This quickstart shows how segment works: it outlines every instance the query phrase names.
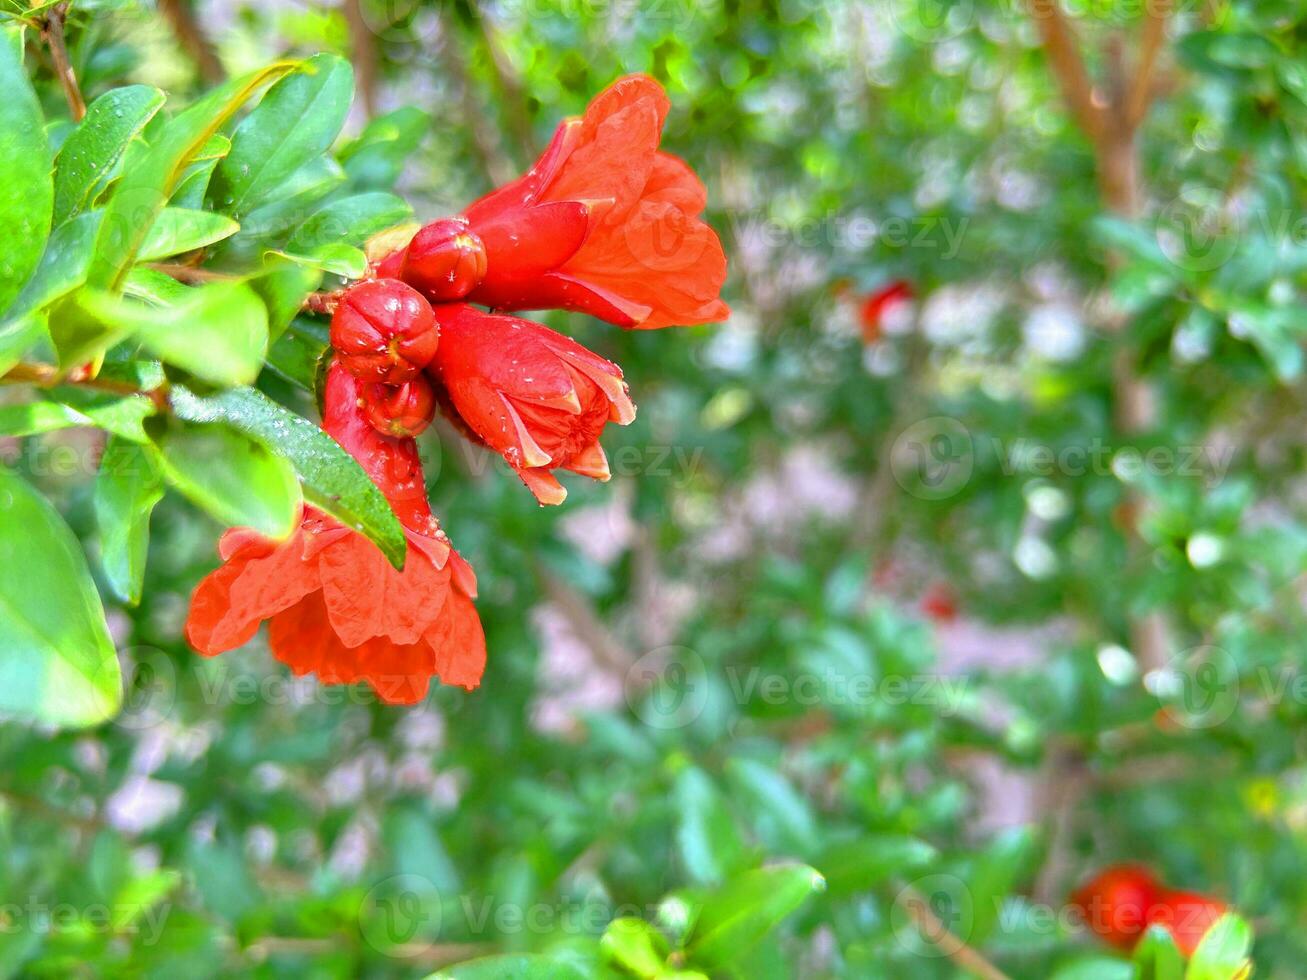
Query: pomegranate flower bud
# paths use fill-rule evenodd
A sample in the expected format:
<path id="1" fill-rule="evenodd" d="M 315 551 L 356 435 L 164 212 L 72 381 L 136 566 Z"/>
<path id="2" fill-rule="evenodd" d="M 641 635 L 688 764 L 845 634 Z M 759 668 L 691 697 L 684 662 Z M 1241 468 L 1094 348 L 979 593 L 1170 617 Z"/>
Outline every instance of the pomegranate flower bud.
<path id="1" fill-rule="evenodd" d="M 419 375 L 401 385 L 367 384 L 361 399 L 365 415 L 372 426 L 383 435 L 398 439 L 414 437 L 426 429 L 434 415 L 435 401 L 432 383 L 423 375 Z"/>
<path id="2" fill-rule="evenodd" d="M 535 322 L 509 316 L 489 314 L 461 303 L 435 308 L 443 339 L 429 370 L 443 386 L 443 403 L 474 436 L 502 455 L 542 504 L 560 504 L 567 494 L 551 471 L 562 468 L 600 481 L 610 478 L 608 463 L 597 439 L 608 422 L 626 425 L 636 417 L 620 368 L 571 340 Z"/>
<path id="3" fill-rule="evenodd" d="M 421 294 L 403 282 L 393 279 L 377 279 L 360 283 L 346 291 L 332 319 L 330 339 L 333 346 L 340 355 L 342 365 L 361 381 L 391 384 L 401 384 L 417 376 L 430 362 L 438 347 L 439 333 L 430 306 Z"/>
<path id="4" fill-rule="evenodd" d="M 463 218 L 445 218 L 426 225 L 417 233 L 404 252 L 402 278 L 435 302 L 450 302 L 462 299 L 483 280 L 487 271 L 487 256 L 485 244 Z"/>

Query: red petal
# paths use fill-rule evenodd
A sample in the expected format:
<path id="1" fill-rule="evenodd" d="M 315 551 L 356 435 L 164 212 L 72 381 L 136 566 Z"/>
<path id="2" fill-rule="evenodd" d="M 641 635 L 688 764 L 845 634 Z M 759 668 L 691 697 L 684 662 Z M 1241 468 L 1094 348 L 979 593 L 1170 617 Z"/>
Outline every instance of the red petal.
<path id="1" fill-rule="evenodd" d="M 404 571 L 396 571 L 373 543 L 358 535 L 352 535 L 348 540 L 323 552 L 319 561 L 323 597 L 333 629 L 346 646 L 355 647 L 375 637 L 386 637 L 400 644 L 414 644 L 438 616 L 449 589 L 449 572 L 437 572 L 424 552 L 412 548 Z"/>
<path id="2" fill-rule="evenodd" d="M 434 670 L 444 684 L 461 686 L 469 690 L 478 687 L 483 674 L 486 662 L 486 650 L 484 634 L 479 618 L 471 600 L 456 591 L 451 596 L 441 617 L 424 638 L 434 653 Z"/>

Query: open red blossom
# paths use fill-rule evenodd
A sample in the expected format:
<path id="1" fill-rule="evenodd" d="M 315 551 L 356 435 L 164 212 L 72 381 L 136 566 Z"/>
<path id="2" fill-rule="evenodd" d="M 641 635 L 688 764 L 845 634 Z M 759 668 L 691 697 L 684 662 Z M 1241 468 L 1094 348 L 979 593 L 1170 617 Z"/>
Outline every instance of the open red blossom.
<path id="1" fill-rule="evenodd" d="M 728 267 L 718 236 L 700 217 L 707 199 L 703 184 L 686 163 L 657 149 L 670 104 L 661 86 L 649 77 L 634 74 L 618 80 L 592 101 L 583 116 L 564 120 L 544 154 L 526 174 L 473 203 L 460 219 L 444 219 L 424 228 L 412 242 L 403 261 L 387 262 L 386 269 L 404 268 L 404 277 L 437 302 L 463 299 L 504 310 L 560 308 L 584 312 L 624 327 L 646 329 L 721 321 L 730 311 L 719 295 Z"/>
<path id="2" fill-rule="evenodd" d="M 471 434 L 504 457 L 542 504 L 560 504 L 567 494 L 551 471 L 563 468 L 601 481 L 611 476 L 598 436 L 609 421 L 624 425 L 634 420 L 635 410 L 619 367 L 571 340 L 533 321 L 486 313 L 463 303 L 435 307 L 441 330 L 441 345 L 429 369 L 439 382 L 446 405 Z"/>
<path id="3" fill-rule="evenodd" d="M 326 684 L 368 682 L 384 702 L 411 704 L 424 698 L 431 678 L 470 689 L 478 686 L 487 659 L 483 631 L 473 603 L 477 586 L 470 566 L 453 550 L 430 511 L 414 440 L 389 438 L 377 432 L 359 407 L 362 384 L 338 363 L 329 368 L 323 427 L 358 460 L 391 503 L 404 526 L 409 548 L 404 571 L 396 571 L 372 542 L 312 508 L 306 508 L 298 531 L 287 542 L 272 542 L 247 529 L 230 529 L 219 544 L 224 563 L 195 589 L 186 628 L 188 640 L 201 654 L 212 656 L 247 643 L 266 619 L 272 653 L 299 675 L 313 672 Z"/>

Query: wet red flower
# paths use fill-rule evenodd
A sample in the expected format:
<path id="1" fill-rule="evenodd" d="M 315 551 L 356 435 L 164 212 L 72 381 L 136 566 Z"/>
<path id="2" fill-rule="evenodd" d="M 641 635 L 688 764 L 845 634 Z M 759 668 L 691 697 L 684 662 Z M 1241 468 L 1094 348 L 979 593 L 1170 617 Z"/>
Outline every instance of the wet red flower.
<path id="1" fill-rule="evenodd" d="M 246 644 L 265 620 L 269 622 L 269 644 L 274 655 L 299 675 L 314 672 L 324 684 L 368 682 L 384 702 L 409 704 L 424 698 L 431 678 L 470 689 L 479 685 L 486 659 L 484 636 L 473 602 L 477 588 L 471 568 L 451 547 L 429 509 L 418 453 L 412 439 L 392 439 L 378 433 L 360 410 L 360 383 L 337 362 L 328 371 L 323 427 L 359 461 L 390 501 L 405 528 L 409 549 L 404 571 L 396 571 L 372 542 L 312 508 L 306 508 L 298 531 L 284 543 L 270 541 L 245 528 L 227 531 L 219 545 L 224 564 L 202 581 L 194 593 L 186 628 L 189 643 L 208 657 Z"/>
<path id="2" fill-rule="evenodd" d="M 459 220 L 444 219 L 420 231 L 402 264 L 388 259 L 382 267 L 391 272 L 402 266 L 405 278 L 437 301 L 462 299 L 503 310 L 560 308 L 584 312 L 624 327 L 646 329 L 721 321 L 730 311 L 719 295 L 728 268 L 718 236 L 700 217 L 706 202 L 705 188 L 687 164 L 657 149 L 670 104 L 661 86 L 648 76 L 632 75 L 618 80 L 591 102 L 584 115 L 563 121 L 543 155 L 528 173 L 476 201 Z M 469 275 L 483 261 L 479 284 L 466 289 Z M 450 267 L 462 270 L 449 279 Z"/>
<path id="3" fill-rule="evenodd" d="M 884 287 L 869 294 L 864 298 L 859 308 L 859 316 L 862 328 L 864 342 L 871 343 L 878 339 L 883 329 L 884 317 L 890 308 L 913 299 L 915 295 L 912 285 L 904 280 L 897 280 Z"/>
<path id="4" fill-rule="evenodd" d="M 418 375 L 432 359 L 438 345 L 439 335 L 428 301 L 409 285 L 396 279 L 381 278 L 361 282 L 346 291 L 333 315 L 330 334 L 331 343 L 350 372 L 365 381 L 401 384 Z"/>
<path id="5" fill-rule="evenodd" d="M 598 440 L 606 423 L 628 424 L 636 416 L 620 368 L 569 339 L 533 321 L 487 313 L 463 304 L 436 306 L 442 341 L 429 370 L 438 381 L 446 404 L 471 434 L 504 457 L 542 504 L 560 504 L 567 494 L 551 471 L 560 468 L 599 480 L 609 479 L 608 463 Z"/>
<path id="6" fill-rule="evenodd" d="M 368 420 L 379 433 L 395 438 L 410 438 L 418 435 L 427 428 L 434 415 L 435 399 L 431 381 L 424 375 L 420 375 L 400 385 L 369 384 L 364 386 L 363 410 Z"/>
<path id="7" fill-rule="evenodd" d="M 446 302 L 462 299 L 485 277 L 487 270 L 486 246 L 464 218 L 446 218 L 431 223 L 420 229 L 402 254 L 400 274 L 403 279 L 437 301 Z"/>

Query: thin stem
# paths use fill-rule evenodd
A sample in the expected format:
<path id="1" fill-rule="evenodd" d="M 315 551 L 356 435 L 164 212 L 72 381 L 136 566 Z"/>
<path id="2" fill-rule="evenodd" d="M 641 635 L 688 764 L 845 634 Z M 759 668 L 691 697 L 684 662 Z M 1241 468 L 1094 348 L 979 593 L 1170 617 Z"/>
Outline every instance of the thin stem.
<path id="1" fill-rule="evenodd" d="M 1108 127 L 1108 115 L 1106 107 L 1095 91 L 1082 58 L 1074 29 L 1061 9 L 1058 0 L 1030 0 L 1031 12 L 1041 36 L 1052 70 L 1067 103 L 1080 126 L 1095 143 L 1101 140 Z"/>
<path id="2" fill-rule="evenodd" d="M 1132 129 L 1138 127 L 1146 115 L 1152 99 L 1154 78 L 1158 59 L 1165 37 L 1167 22 L 1173 6 L 1172 0 L 1151 0 L 1146 4 L 1145 19 L 1140 50 L 1139 63 L 1126 104 L 1126 121 Z"/>
<path id="3" fill-rule="evenodd" d="M 125 396 L 137 396 L 149 398 L 159 411 L 165 411 L 170 407 L 166 386 L 148 390 L 129 383 L 95 376 L 78 369 L 66 374 L 54 365 L 24 362 L 16 365 L 0 377 L 0 384 L 26 384 L 44 388 L 63 386 L 77 387 Z"/>
<path id="4" fill-rule="evenodd" d="M 924 938 L 936 946 L 960 968 L 983 980 L 1011 980 L 1011 978 L 950 930 L 934 912 L 925 897 L 909 885 L 900 894 L 901 904 Z"/>
<path id="5" fill-rule="evenodd" d="M 73 120 L 78 123 L 85 117 L 86 105 L 69 58 L 65 40 L 65 26 L 68 9 L 68 3 L 60 3 L 53 6 L 45 16 L 41 32 L 42 40 L 49 48 L 55 72 L 63 89 Z"/>
<path id="6" fill-rule="evenodd" d="M 225 71 L 211 42 L 204 32 L 195 16 L 189 0 L 159 0 L 159 8 L 168 22 L 181 45 L 195 62 L 201 76 L 208 84 L 216 84 L 224 79 Z"/>
<path id="7" fill-rule="evenodd" d="M 345 0 L 343 11 L 347 25 L 358 87 L 366 113 L 369 118 L 376 115 L 378 104 L 378 61 L 374 34 L 363 15 L 359 0 Z"/>

